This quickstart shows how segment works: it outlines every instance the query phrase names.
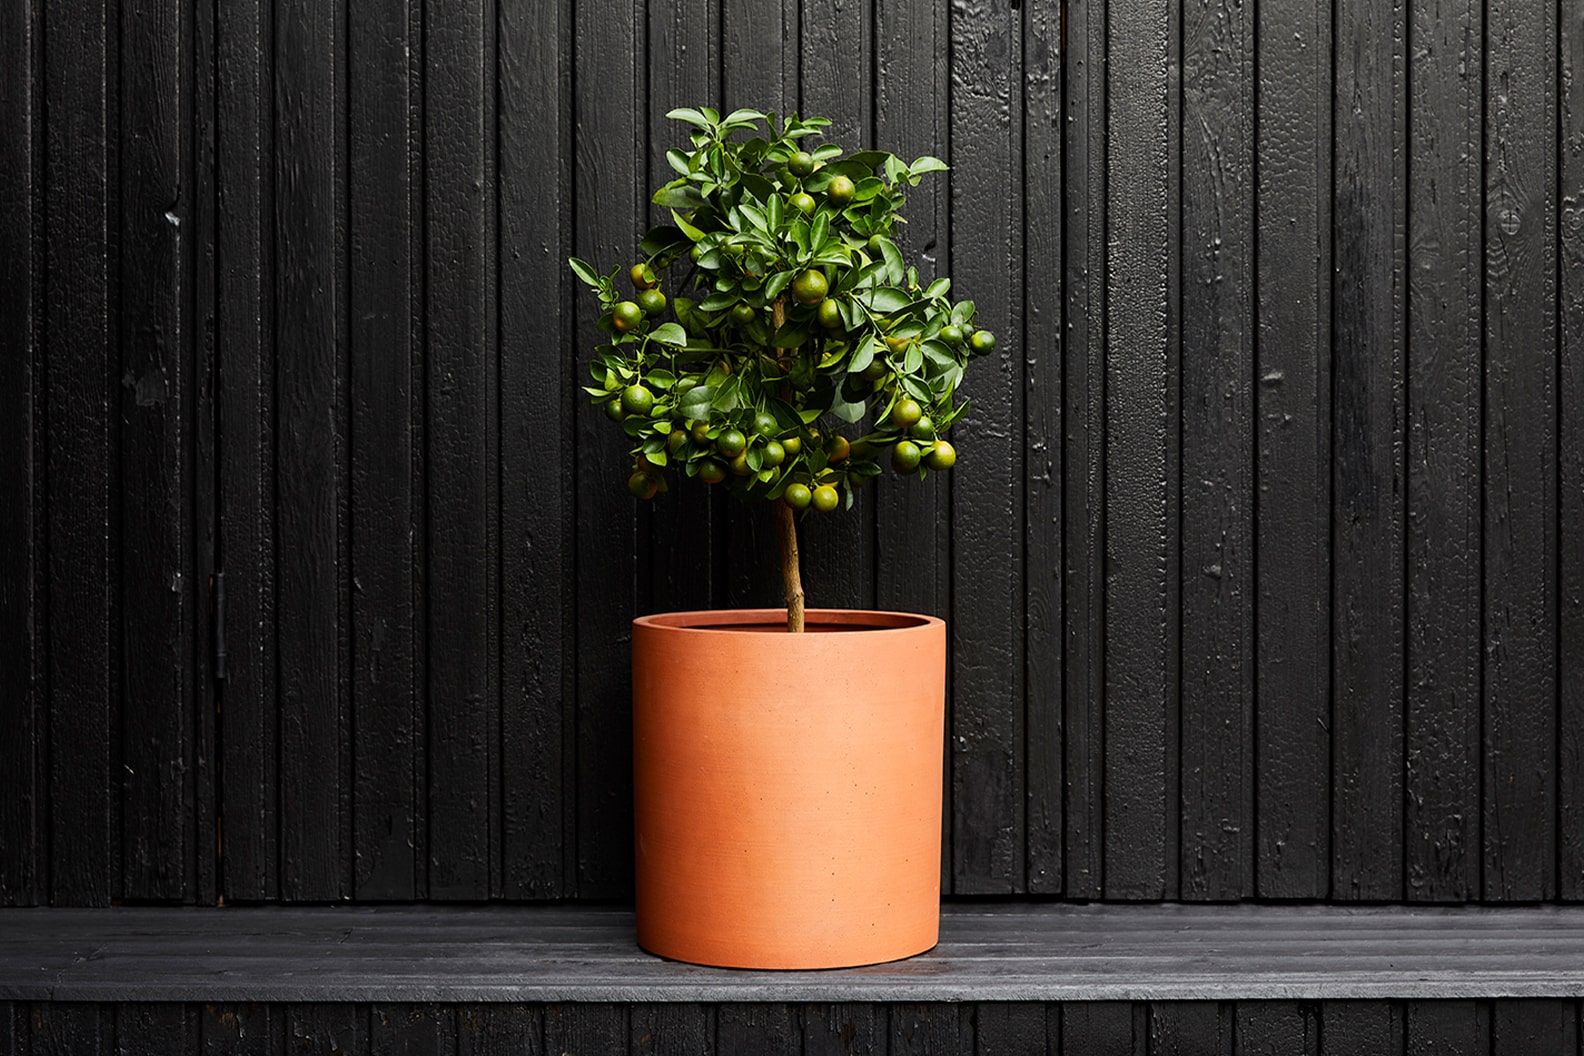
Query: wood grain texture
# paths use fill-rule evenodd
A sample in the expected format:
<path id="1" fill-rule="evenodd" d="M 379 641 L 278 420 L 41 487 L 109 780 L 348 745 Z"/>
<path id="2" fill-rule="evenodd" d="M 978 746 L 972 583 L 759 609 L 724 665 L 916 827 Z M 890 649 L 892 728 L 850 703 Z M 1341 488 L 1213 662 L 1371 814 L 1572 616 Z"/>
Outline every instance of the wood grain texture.
<path id="1" fill-rule="evenodd" d="M 425 9 L 426 314 L 428 485 L 427 579 L 428 623 L 428 894 L 436 898 L 482 899 L 491 896 L 495 842 L 495 739 L 498 716 L 490 623 L 493 543 L 490 528 L 493 511 L 491 430 L 490 289 L 486 274 L 490 262 L 486 154 L 491 148 L 485 86 L 485 5 L 483 0 L 457 0 Z"/>
<path id="2" fill-rule="evenodd" d="M 416 204 L 411 177 L 411 156 L 419 131 L 412 126 L 408 0 L 390 0 L 377 6 L 359 5 L 348 24 L 349 64 L 372 75 L 353 78 L 349 86 L 349 254 L 351 442 L 350 460 L 351 558 L 356 584 L 352 599 L 352 670 L 355 898 L 411 899 L 425 890 L 418 848 L 423 687 L 415 684 L 417 565 L 427 548 L 419 537 L 421 502 L 414 494 L 414 420 L 421 416 L 421 378 L 415 382 L 414 288 L 422 283 L 421 262 L 414 259 L 410 236 Z"/>
<path id="3" fill-rule="evenodd" d="M 1241 1056 L 1320 1056 L 1321 1024 L 1317 1007 L 1282 1001 L 1241 1004 L 1236 1009 L 1237 1053 Z"/>
<path id="4" fill-rule="evenodd" d="M 1332 897 L 1340 899 L 1398 899 L 1403 891 L 1403 417 L 1405 177 L 1404 6 L 1340 1 L 1336 15 L 1333 203 L 1332 502 Z"/>
<path id="5" fill-rule="evenodd" d="M 1022 376 L 1017 334 L 1020 319 L 1021 185 L 1010 177 L 1021 161 L 1021 123 L 1013 119 L 1023 45 L 1018 25 L 998 3 L 957 3 L 951 22 L 951 157 L 974 159 L 953 171 L 951 197 L 953 218 L 977 233 L 971 242 L 954 241 L 951 274 L 958 287 L 974 291 L 975 327 L 988 328 L 1000 338 L 995 352 L 977 359 L 959 391 L 975 408 L 953 428 L 954 443 L 970 472 L 954 473 L 952 481 L 953 566 L 950 676 L 954 695 L 951 723 L 954 891 L 959 894 L 1013 893 L 1022 889 L 1024 869 L 1023 649 L 1021 528 Z"/>
<path id="6" fill-rule="evenodd" d="M 344 897 L 349 886 L 348 717 L 344 695 L 342 517 L 345 457 L 341 255 L 343 234 L 338 209 L 341 124 L 336 105 L 336 10 L 330 5 L 290 0 L 275 5 L 275 260 L 280 264 L 275 283 L 276 601 L 280 728 L 280 884 L 283 897 L 319 901 Z"/>
<path id="7" fill-rule="evenodd" d="M 1108 1002 L 1063 1005 L 1061 1012 L 1061 1051 L 1064 1056 L 1144 1056 L 1149 1052 L 1148 1007 L 1134 1002 L 1114 1001 Z"/>
<path id="8" fill-rule="evenodd" d="M 1107 172 L 1108 213 L 1105 486 L 1106 562 L 1104 695 L 1105 897 L 1113 899 L 1159 899 L 1174 889 L 1177 868 L 1167 843 L 1175 838 L 1168 792 L 1175 775 L 1170 663 L 1176 616 L 1168 611 L 1168 568 L 1177 538 L 1168 516 L 1168 432 L 1176 428 L 1170 417 L 1167 270 L 1169 171 L 1167 70 L 1170 42 L 1167 7 L 1147 0 L 1110 0 L 1108 5 Z"/>
<path id="9" fill-rule="evenodd" d="M 572 288 L 565 262 L 571 251 L 571 233 L 562 218 L 572 199 L 570 68 L 538 60 L 537 49 L 542 40 L 565 41 L 570 29 L 570 5 L 562 3 L 500 6 L 497 65 L 499 131 L 500 459 L 501 730 L 502 855 L 505 895 L 515 898 L 553 897 L 571 891 L 571 865 L 575 850 L 575 663 L 574 594 L 565 587 L 574 569 L 574 396 L 570 386 L 547 385 L 543 379 L 572 368 Z M 531 489 L 523 483 L 540 474 L 554 485 Z M 539 307 L 552 290 L 554 310 L 546 313 Z"/>
<path id="10" fill-rule="evenodd" d="M 1064 406 L 1064 529 L 1063 538 L 1064 616 L 1064 892 L 1072 898 L 1097 898 L 1102 895 L 1104 834 L 1103 807 L 1103 717 L 1105 508 L 1103 497 L 1106 434 L 1104 354 L 1107 285 L 1105 267 L 1107 210 L 1106 177 L 1106 0 L 1074 0 L 1066 10 L 1067 63 L 1064 71 L 1066 114 L 1064 150 Z"/>
<path id="11" fill-rule="evenodd" d="M 56 904 L 103 905 L 119 892 L 119 778 L 115 776 L 120 650 L 116 641 L 118 556 L 113 549 L 117 453 L 110 397 L 119 380 L 116 280 L 116 118 L 113 98 L 115 31 L 112 12 L 105 4 L 52 4 L 44 8 L 44 107 L 58 116 L 45 129 L 47 271 L 50 293 L 45 317 L 51 347 L 72 349 L 47 371 L 48 605 L 50 900 Z"/>
<path id="12" fill-rule="evenodd" d="M 1406 1008 L 1406 1056 L 1487 1056 L 1490 1052 L 1490 1015 L 1488 1006 L 1478 1002 L 1409 1002 Z"/>
<path id="13" fill-rule="evenodd" d="M 1578 1044 L 1578 1007 L 1576 1002 L 1551 1000 L 1496 1002 L 1493 1008 L 1491 1020 L 1491 1056 L 1540 1056 L 1544 1054 L 1576 1052 Z"/>
<path id="14" fill-rule="evenodd" d="M 1559 151 L 1559 309 L 1558 420 L 1559 474 L 1558 515 L 1559 532 L 1559 755 L 1559 896 L 1568 899 L 1584 898 L 1584 27 L 1575 17 L 1560 18 Z"/>
<path id="15" fill-rule="evenodd" d="M 1481 157 L 1469 147 L 1479 137 L 1482 111 L 1478 61 L 1483 9 L 1420 1 L 1411 4 L 1409 86 L 1407 373 L 1406 580 L 1405 897 L 1414 900 L 1461 900 L 1476 896 L 1480 888 L 1479 802 L 1481 665 L 1480 561 L 1481 279 Z"/>
<path id="16" fill-rule="evenodd" d="M 44 284 L 40 236 L 43 226 L 41 124 L 35 117 L 42 27 L 35 7 L 11 4 L 0 12 L 0 313 L 8 322 L 0 332 L 0 495 L 0 535 L 7 543 L 0 555 L 0 653 L 8 659 L 0 669 L 0 721 L 11 731 L 0 748 L 0 847 L 0 906 L 34 905 L 46 898 L 43 856 L 48 815 L 42 788 L 46 765 L 41 730 L 45 724 L 46 600 L 44 535 L 46 512 L 42 504 L 44 437 L 41 429 L 44 385 L 40 311 Z"/>
<path id="17" fill-rule="evenodd" d="M 1332 22 L 1328 4 L 1289 2 L 1256 7 L 1256 220 L 1260 239 L 1255 270 L 1256 482 L 1256 892 L 1265 898 L 1322 898 L 1330 894 L 1331 478 L 1331 174 Z"/>
<path id="18" fill-rule="evenodd" d="M 1557 593 L 1556 330 L 1556 19 L 1550 3 L 1503 0 L 1488 6 L 1485 159 L 1484 645 L 1484 703 L 1483 896 L 1488 899 L 1544 899 L 1556 891 L 1556 751 L 1535 748 L 1553 744 L 1556 732 Z"/>
<path id="19" fill-rule="evenodd" d="M 1236 1037 L 1236 1005 L 1226 1002 L 1163 1002 L 1150 1005 L 1150 1052 L 1159 1056 L 1233 1056 Z"/>
<path id="20" fill-rule="evenodd" d="M 1181 895 L 1186 899 L 1236 899 L 1254 891 L 1254 534 L 1253 251 L 1254 185 L 1252 5 L 1190 0 L 1183 5 L 1180 333 L 1181 395 Z"/>

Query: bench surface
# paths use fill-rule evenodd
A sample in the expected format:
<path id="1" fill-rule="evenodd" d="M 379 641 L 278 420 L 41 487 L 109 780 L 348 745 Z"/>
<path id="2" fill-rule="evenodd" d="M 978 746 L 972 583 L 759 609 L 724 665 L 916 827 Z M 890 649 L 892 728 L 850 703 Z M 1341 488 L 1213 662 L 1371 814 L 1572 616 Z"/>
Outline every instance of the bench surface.
<path id="1" fill-rule="evenodd" d="M 1242 999 L 1584 997 L 1584 908 L 1435 908 L 1303 906 L 1067 905 L 955 905 L 944 908 L 940 946 L 908 961 L 856 969 L 807 972 L 757 972 L 701 968 L 652 958 L 634 946 L 630 911 L 597 907 L 158 908 L 0 910 L 0 999 L 97 1001 L 692 1002 L 1231 1000 Z"/>

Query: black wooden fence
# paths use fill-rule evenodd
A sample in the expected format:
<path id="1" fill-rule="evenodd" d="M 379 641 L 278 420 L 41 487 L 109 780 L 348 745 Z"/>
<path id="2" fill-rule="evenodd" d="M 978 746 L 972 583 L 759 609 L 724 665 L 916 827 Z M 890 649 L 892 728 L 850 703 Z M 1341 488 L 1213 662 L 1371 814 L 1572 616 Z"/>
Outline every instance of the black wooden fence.
<path id="1" fill-rule="evenodd" d="M 938 612 L 952 624 L 946 886 L 955 893 L 1127 899 L 1543 900 L 1584 898 L 1584 15 L 1562 0 L 955 0 L 679 0 L 614 4 L 549 0 L 11 0 L 0 7 L 0 902 L 621 898 L 630 885 L 627 621 L 635 612 L 773 601 L 768 534 L 758 515 L 686 488 L 642 509 L 625 496 L 620 438 L 574 394 L 593 319 L 563 267 L 568 255 L 627 262 L 676 131 L 664 111 L 709 100 L 831 115 L 835 140 L 944 156 L 953 170 L 913 196 L 908 248 L 974 296 L 1001 349 L 971 373 L 957 471 L 923 486 L 881 482 L 848 515 L 812 522 L 805 545 L 812 603 Z"/>

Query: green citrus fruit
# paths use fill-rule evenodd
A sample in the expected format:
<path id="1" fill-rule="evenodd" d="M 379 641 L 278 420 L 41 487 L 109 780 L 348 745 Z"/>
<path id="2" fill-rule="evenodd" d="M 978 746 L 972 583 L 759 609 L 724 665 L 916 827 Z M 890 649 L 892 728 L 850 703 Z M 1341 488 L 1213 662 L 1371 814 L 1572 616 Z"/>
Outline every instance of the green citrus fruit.
<path id="1" fill-rule="evenodd" d="M 892 409 L 890 416 L 891 423 L 898 428 L 905 429 L 910 428 L 922 418 L 922 409 L 916 400 L 905 398 L 897 403 Z"/>
<path id="2" fill-rule="evenodd" d="M 747 444 L 746 439 L 742 433 L 735 429 L 729 429 L 721 434 L 716 445 L 719 452 L 729 458 L 734 458 L 745 451 Z"/>
<path id="3" fill-rule="evenodd" d="M 775 437 L 780 431 L 779 426 L 774 416 L 766 412 L 760 411 L 753 416 L 753 431 L 760 436 L 769 437 Z"/>
<path id="4" fill-rule="evenodd" d="M 695 263 L 699 261 L 704 254 L 705 250 L 701 245 L 693 245 L 689 251 L 689 258 Z"/>
<path id="5" fill-rule="evenodd" d="M 739 477 L 746 477 L 752 475 L 754 471 L 749 464 L 747 460 L 747 452 L 742 452 L 737 455 L 731 460 L 730 467 L 733 474 Z"/>
<path id="6" fill-rule="evenodd" d="M 790 457 L 795 457 L 800 453 L 802 441 L 799 436 L 793 435 L 785 438 L 781 441 L 785 454 Z"/>
<path id="7" fill-rule="evenodd" d="M 658 489 L 658 483 L 650 474 L 640 470 L 632 474 L 627 481 L 627 489 L 632 496 L 643 500 L 652 499 Z"/>
<path id="8" fill-rule="evenodd" d="M 701 445 L 708 442 L 708 426 L 707 422 L 699 421 L 693 423 L 690 432 L 693 440 L 697 443 Z"/>
<path id="9" fill-rule="evenodd" d="M 839 496 L 835 486 L 824 484 L 814 489 L 812 496 L 812 504 L 816 510 L 823 513 L 832 511 L 838 506 Z"/>
<path id="10" fill-rule="evenodd" d="M 706 460 L 700 465 L 698 476 L 708 484 L 718 484 L 724 480 L 726 476 L 725 468 L 718 462 L 714 460 Z"/>
<path id="11" fill-rule="evenodd" d="M 752 322 L 757 316 L 757 310 L 750 305 L 740 302 L 731 309 L 731 315 L 734 321 L 741 325 L 746 325 Z"/>
<path id="12" fill-rule="evenodd" d="M 784 445 L 777 440 L 771 440 L 766 443 L 763 453 L 763 461 L 765 466 L 774 468 L 781 465 L 786 456 Z"/>
<path id="13" fill-rule="evenodd" d="M 792 282 L 792 292 L 798 302 L 805 305 L 813 305 L 823 300 L 828 292 L 828 282 L 823 274 L 818 270 L 808 269 L 796 276 Z"/>
<path id="14" fill-rule="evenodd" d="M 954 447 L 948 442 L 944 440 L 937 440 L 928 450 L 925 460 L 929 468 L 937 470 L 948 470 L 955 464 L 956 456 Z"/>
<path id="15" fill-rule="evenodd" d="M 910 429 L 910 434 L 914 439 L 923 440 L 930 440 L 934 438 L 935 430 L 932 419 L 927 415 L 923 415 Z"/>
<path id="16" fill-rule="evenodd" d="M 961 327 L 954 324 L 948 324 L 939 331 L 939 339 L 949 345 L 955 347 L 960 346 L 964 337 Z"/>
<path id="17" fill-rule="evenodd" d="M 903 440 L 894 445 L 891 458 L 893 467 L 900 473 L 905 473 L 916 469 L 921 461 L 922 453 L 918 445 L 908 440 Z"/>
<path id="18" fill-rule="evenodd" d="M 642 311 L 647 315 L 652 315 L 660 312 L 665 309 L 667 302 L 666 296 L 657 289 L 650 288 L 640 291 L 636 296 L 636 301 Z"/>
<path id="19" fill-rule="evenodd" d="M 820 325 L 828 329 L 837 329 L 842 328 L 844 324 L 839 306 L 836 301 L 827 298 L 818 303 L 817 316 Z"/>
<path id="20" fill-rule="evenodd" d="M 811 500 L 811 492 L 807 485 L 795 482 L 788 485 L 783 494 L 784 501 L 795 510 L 801 510 L 807 508 Z"/>
<path id="21" fill-rule="evenodd" d="M 622 409 L 620 397 L 618 397 L 605 404 L 605 409 L 608 417 L 614 421 L 621 421 L 624 416 Z"/>
<path id="22" fill-rule="evenodd" d="M 865 369 L 862 373 L 863 378 L 871 383 L 879 381 L 887 372 L 887 368 L 885 364 L 879 360 L 873 360 Z"/>
<path id="23" fill-rule="evenodd" d="M 971 349 L 976 353 L 982 354 L 991 352 L 996 346 L 996 337 L 991 331 L 981 329 L 973 332 L 969 339 Z"/>
<path id="24" fill-rule="evenodd" d="M 904 353 L 912 339 L 908 337 L 893 335 L 888 335 L 885 339 L 885 343 L 893 353 Z"/>
<path id="25" fill-rule="evenodd" d="M 685 444 L 687 440 L 686 433 L 680 430 L 673 430 L 667 437 L 666 443 L 668 451 L 673 455 L 679 452 Z"/>
<path id="26" fill-rule="evenodd" d="M 799 212 L 806 215 L 812 213 L 818 207 L 814 198 L 806 192 L 797 192 L 789 197 L 789 204 Z"/>
<path id="27" fill-rule="evenodd" d="M 851 179 L 843 175 L 837 175 L 831 179 L 827 189 L 827 193 L 832 203 L 838 206 L 844 206 L 852 200 L 856 190 L 855 185 Z"/>
<path id="28" fill-rule="evenodd" d="M 652 393 L 644 386 L 640 384 L 633 384 L 623 390 L 621 397 L 622 410 L 629 415 L 647 415 L 653 407 L 654 399 Z"/>
<path id="29" fill-rule="evenodd" d="M 801 178 L 809 175 L 814 171 L 815 161 L 810 153 L 803 151 L 797 151 L 791 155 L 788 161 L 788 169 L 796 176 Z"/>
<path id="30" fill-rule="evenodd" d="M 851 445 L 845 436 L 835 435 L 830 440 L 827 459 L 829 464 L 836 464 L 848 458 L 851 452 Z"/>
<path id="31" fill-rule="evenodd" d="M 657 283 L 657 277 L 648 264 L 644 263 L 636 263 L 631 268 L 629 274 L 632 284 L 639 290 L 645 290 L 653 288 Z"/>
<path id="32" fill-rule="evenodd" d="M 612 325 L 615 330 L 625 333 L 635 328 L 641 323 L 643 316 L 642 310 L 636 302 L 628 300 L 623 300 L 612 307 Z"/>

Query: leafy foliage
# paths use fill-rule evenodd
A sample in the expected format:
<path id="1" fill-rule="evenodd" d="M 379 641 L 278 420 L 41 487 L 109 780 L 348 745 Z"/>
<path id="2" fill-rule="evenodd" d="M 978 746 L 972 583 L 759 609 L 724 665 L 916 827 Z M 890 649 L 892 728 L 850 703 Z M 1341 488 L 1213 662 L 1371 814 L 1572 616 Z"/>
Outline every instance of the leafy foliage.
<path id="1" fill-rule="evenodd" d="M 664 488 L 668 471 L 723 484 L 743 498 L 783 499 L 795 509 L 833 510 L 888 460 L 899 473 L 949 469 L 956 457 L 944 431 L 967 410 L 954 396 L 969 357 L 994 348 L 993 334 L 973 328 L 974 304 L 949 299 L 949 279 L 926 281 L 904 260 L 893 239 L 908 189 L 947 166 L 931 156 L 908 162 L 881 150 L 844 154 L 836 144 L 804 147 L 829 121 L 738 110 L 725 116 L 703 107 L 674 109 L 668 116 L 691 126 L 691 150 L 668 150 L 667 161 L 679 175 L 656 191 L 652 201 L 669 210 L 674 223 L 655 227 L 641 242 L 641 262 L 604 276 L 576 258 L 570 267 L 600 300 L 605 341 L 596 350 L 586 391 L 632 439 L 635 468 L 628 489 L 645 500 Z M 665 282 L 679 272 L 672 296 L 665 296 Z M 635 288 L 631 298 L 621 292 L 624 278 Z"/>

